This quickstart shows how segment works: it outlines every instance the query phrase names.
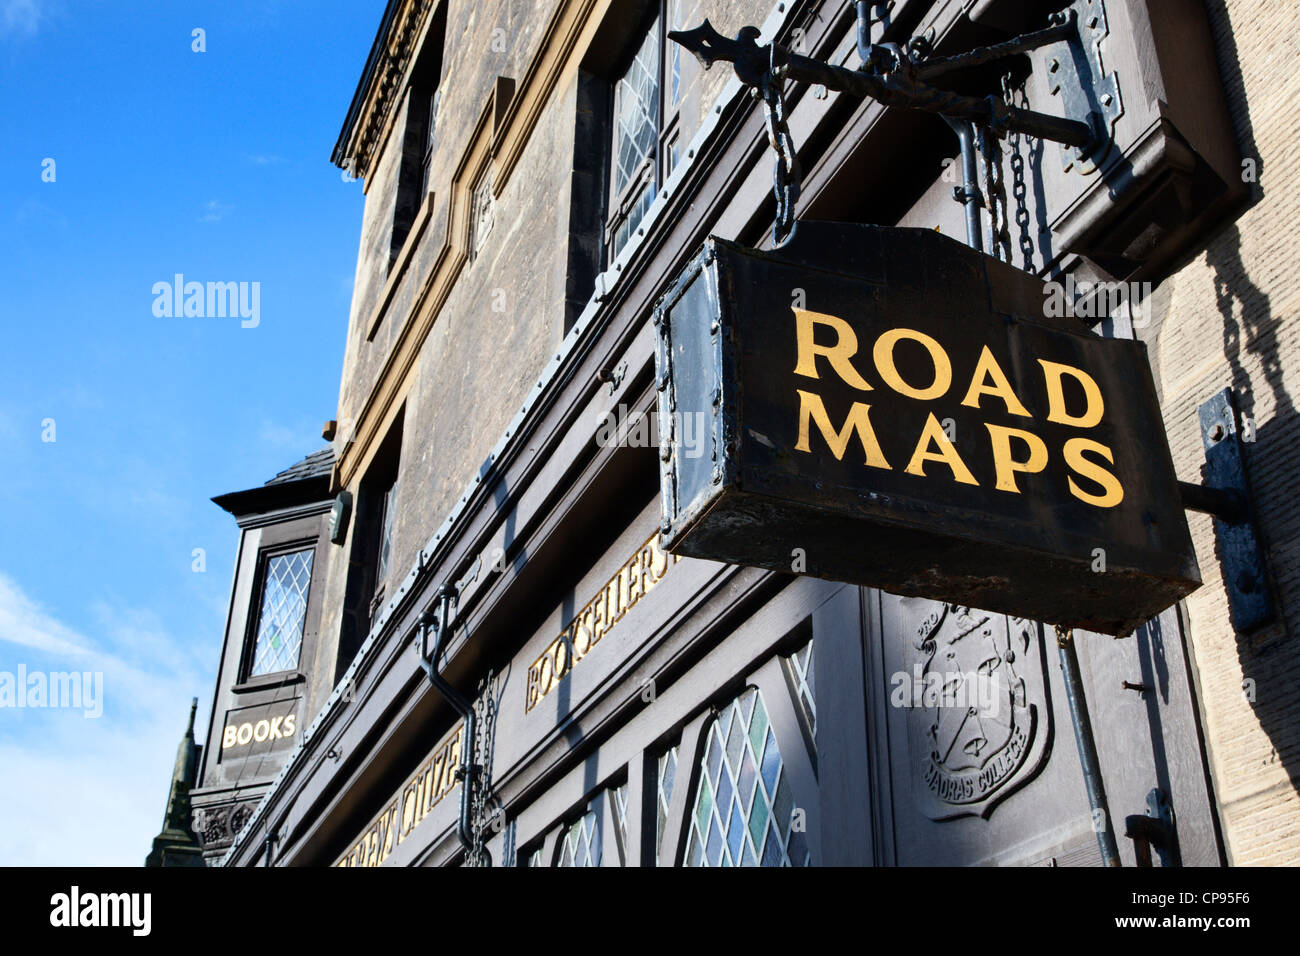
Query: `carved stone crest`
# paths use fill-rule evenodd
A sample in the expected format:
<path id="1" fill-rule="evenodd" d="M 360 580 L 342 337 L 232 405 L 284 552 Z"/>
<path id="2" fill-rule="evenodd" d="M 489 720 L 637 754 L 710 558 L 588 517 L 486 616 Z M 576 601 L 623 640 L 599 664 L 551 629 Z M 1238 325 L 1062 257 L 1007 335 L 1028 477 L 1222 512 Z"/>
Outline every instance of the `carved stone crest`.
<path id="1" fill-rule="evenodd" d="M 907 639 L 907 674 L 895 675 L 894 705 L 908 707 L 907 723 L 919 809 L 930 819 L 940 820 L 969 815 L 988 816 L 996 803 L 1027 783 L 1043 762 L 1051 732 L 1040 625 L 1030 621 L 956 605 L 907 598 L 917 630 Z"/>

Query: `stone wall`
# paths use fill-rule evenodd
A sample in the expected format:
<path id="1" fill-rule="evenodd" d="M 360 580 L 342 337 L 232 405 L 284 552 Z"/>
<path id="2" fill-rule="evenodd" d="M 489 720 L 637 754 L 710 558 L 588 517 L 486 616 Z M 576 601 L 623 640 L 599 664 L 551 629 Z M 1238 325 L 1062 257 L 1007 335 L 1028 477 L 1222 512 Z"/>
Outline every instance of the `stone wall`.
<path id="1" fill-rule="evenodd" d="M 1228 99 L 1242 154 L 1258 172 L 1257 203 L 1209 242 L 1206 250 L 1164 283 L 1168 311 L 1153 358 L 1161 380 L 1167 428 L 1180 479 L 1199 482 L 1205 459 L 1197 417 L 1198 405 L 1227 385 L 1234 387 L 1243 416 L 1254 422 L 1254 441 L 1243 445 L 1282 614 L 1277 624 L 1252 637 L 1236 636 L 1231 626 L 1211 518 L 1188 513 L 1205 583 L 1187 602 L 1214 780 L 1230 861 L 1235 864 L 1298 864 L 1300 859 L 1300 651 L 1291 627 L 1300 611 L 1300 422 L 1295 393 L 1300 386 L 1300 284 L 1296 280 L 1296 256 L 1300 243 L 1300 197 L 1292 186 L 1300 171 L 1300 118 L 1294 105 L 1300 100 L 1300 5 L 1286 0 L 1206 0 Z"/>

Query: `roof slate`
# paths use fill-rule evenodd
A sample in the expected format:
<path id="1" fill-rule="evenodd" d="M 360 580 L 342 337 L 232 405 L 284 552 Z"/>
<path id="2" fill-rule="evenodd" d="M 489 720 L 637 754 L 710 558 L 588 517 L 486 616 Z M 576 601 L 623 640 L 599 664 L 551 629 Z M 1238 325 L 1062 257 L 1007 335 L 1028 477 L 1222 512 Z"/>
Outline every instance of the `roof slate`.
<path id="1" fill-rule="evenodd" d="M 276 485 L 316 477 L 330 475 L 334 462 L 334 455 L 332 447 L 328 446 L 307 456 L 295 464 L 281 472 L 264 484 L 269 485 Z"/>

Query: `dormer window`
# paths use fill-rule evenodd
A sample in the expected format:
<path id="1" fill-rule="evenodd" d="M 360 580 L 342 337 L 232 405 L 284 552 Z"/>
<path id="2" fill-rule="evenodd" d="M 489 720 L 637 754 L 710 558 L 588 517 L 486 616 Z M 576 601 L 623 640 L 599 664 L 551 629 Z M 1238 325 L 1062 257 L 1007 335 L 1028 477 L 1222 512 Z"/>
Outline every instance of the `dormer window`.
<path id="1" fill-rule="evenodd" d="M 270 556 L 264 559 L 262 592 L 257 631 L 250 658 L 247 677 L 255 677 L 297 669 L 302 644 L 314 551 L 311 547 Z"/>

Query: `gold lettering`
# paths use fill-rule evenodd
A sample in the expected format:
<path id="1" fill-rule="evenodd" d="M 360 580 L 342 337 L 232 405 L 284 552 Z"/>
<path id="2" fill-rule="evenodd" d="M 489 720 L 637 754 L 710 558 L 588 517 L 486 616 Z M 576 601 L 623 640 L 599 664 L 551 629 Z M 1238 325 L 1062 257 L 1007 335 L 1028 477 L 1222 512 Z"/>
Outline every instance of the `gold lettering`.
<path id="1" fill-rule="evenodd" d="M 403 797 L 402 814 L 402 829 L 404 834 L 409 833 L 416 823 L 416 790 L 409 787 Z"/>
<path id="2" fill-rule="evenodd" d="M 1112 451 L 1107 445 L 1082 437 L 1069 439 L 1064 445 L 1063 454 L 1067 466 L 1082 476 L 1100 485 L 1105 492 L 1099 496 L 1083 491 L 1071 477 L 1066 477 L 1070 492 L 1077 498 L 1096 507 L 1109 508 L 1117 506 L 1123 499 L 1124 491 L 1120 482 L 1114 474 L 1098 464 L 1085 458 L 1084 451 L 1094 452 L 1112 464 L 1114 460 Z"/>
<path id="3" fill-rule="evenodd" d="M 1020 493 L 1015 477 L 1015 472 L 1032 473 L 1042 472 L 1048 461 L 1048 451 L 1042 439 L 1030 432 L 991 424 L 985 424 L 992 440 L 992 448 L 995 466 L 996 486 L 998 490 Z M 1021 440 L 1029 448 L 1029 456 L 1024 462 L 1013 459 L 1010 442 L 1013 437 Z"/>
<path id="4" fill-rule="evenodd" d="M 814 378 L 820 378 L 816 369 L 816 357 L 824 356 L 838 376 L 849 385 L 860 390 L 868 391 L 872 388 L 853 367 L 851 360 L 858 348 L 857 336 L 852 327 L 844 320 L 834 316 L 793 308 L 796 321 L 797 355 L 796 374 Z M 835 346 L 819 346 L 815 344 L 816 325 L 823 325 L 835 330 L 837 338 Z"/>
<path id="5" fill-rule="evenodd" d="M 854 402 L 839 433 L 835 431 L 821 398 L 814 394 L 797 390 L 801 400 L 798 439 L 795 450 L 811 453 L 810 438 L 810 424 L 815 424 L 837 460 L 842 460 L 853 433 L 857 434 L 865 450 L 865 463 L 869 466 L 889 470 L 890 466 L 882 453 L 869 418 L 870 405 Z"/>
<path id="6" fill-rule="evenodd" d="M 590 631 L 582 624 L 582 618 L 578 618 L 571 627 L 573 637 L 572 641 L 575 659 L 581 660 L 591 648 L 591 638 Z"/>
<path id="7" fill-rule="evenodd" d="M 560 636 L 547 647 L 530 667 L 525 687 L 525 712 L 530 711 L 551 691 L 561 678 L 589 653 L 602 638 L 663 576 L 672 562 L 659 546 L 658 533 L 634 552 L 632 556 L 568 624 Z"/>
<path id="8" fill-rule="evenodd" d="M 924 461 L 937 461 L 947 465 L 958 483 L 973 485 L 979 484 L 959 456 L 954 445 L 948 438 L 937 418 L 931 413 L 928 418 L 911 460 L 905 469 L 905 473 L 926 477 L 924 470 Z M 928 450 L 933 446 L 935 451 Z"/>
<path id="9" fill-rule="evenodd" d="M 643 573 L 641 569 L 641 554 L 639 550 L 625 569 L 627 576 L 627 583 L 625 595 L 625 604 L 629 607 L 637 602 L 642 595 L 643 582 L 642 581 Z"/>
<path id="10" fill-rule="evenodd" d="M 1099 387 L 1093 378 L 1085 372 L 1075 367 L 1039 359 L 1039 363 L 1043 368 L 1049 403 L 1048 421 L 1084 428 L 1090 428 L 1101 422 L 1104 412 L 1104 403 Z M 1066 411 L 1062 379 L 1063 374 L 1076 380 L 1083 388 L 1086 400 L 1084 413 L 1077 416 L 1071 415 Z"/>
<path id="11" fill-rule="evenodd" d="M 553 645 L 554 664 L 553 669 L 553 682 L 559 680 L 565 676 L 571 668 L 572 662 L 571 649 L 565 635 L 561 635 Z"/>
<path id="12" fill-rule="evenodd" d="M 666 572 L 668 568 L 668 559 L 667 554 L 660 545 L 657 532 L 651 543 L 653 561 L 651 567 L 651 572 L 656 583 Z"/>
<path id="13" fill-rule="evenodd" d="M 933 400 L 945 395 L 951 383 L 952 373 L 950 361 L 942 346 L 933 338 L 919 331 L 903 328 L 897 328 L 885 332 L 877 340 L 873 349 L 873 359 L 880 377 L 892 389 L 900 394 L 920 400 Z M 905 339 L 918 342 L 929 352 L 934 369 L 934 381 L 925 388 L 917 388 L 904 381 L 897 369 L 894 358 L 894 349 L 898 342 Z"/>
<path id="14" fill-rule="evenodd" d="M 529 668 L 526 689 L 526 710 L 531 710 L 539 698 L 540 694 L 539 683 L 541 662 L 537 661 Z"/>
<path id="15" fill-rule="evenodd" d="M 1003 400 L 1009 413 L 1023 417 L 1032 417 L 1015 393 L 1007 377 L 986 344 L 982 350 L 968 391 L 961 405 L 979 409 L 982 395 L 991 395 Z"/>

